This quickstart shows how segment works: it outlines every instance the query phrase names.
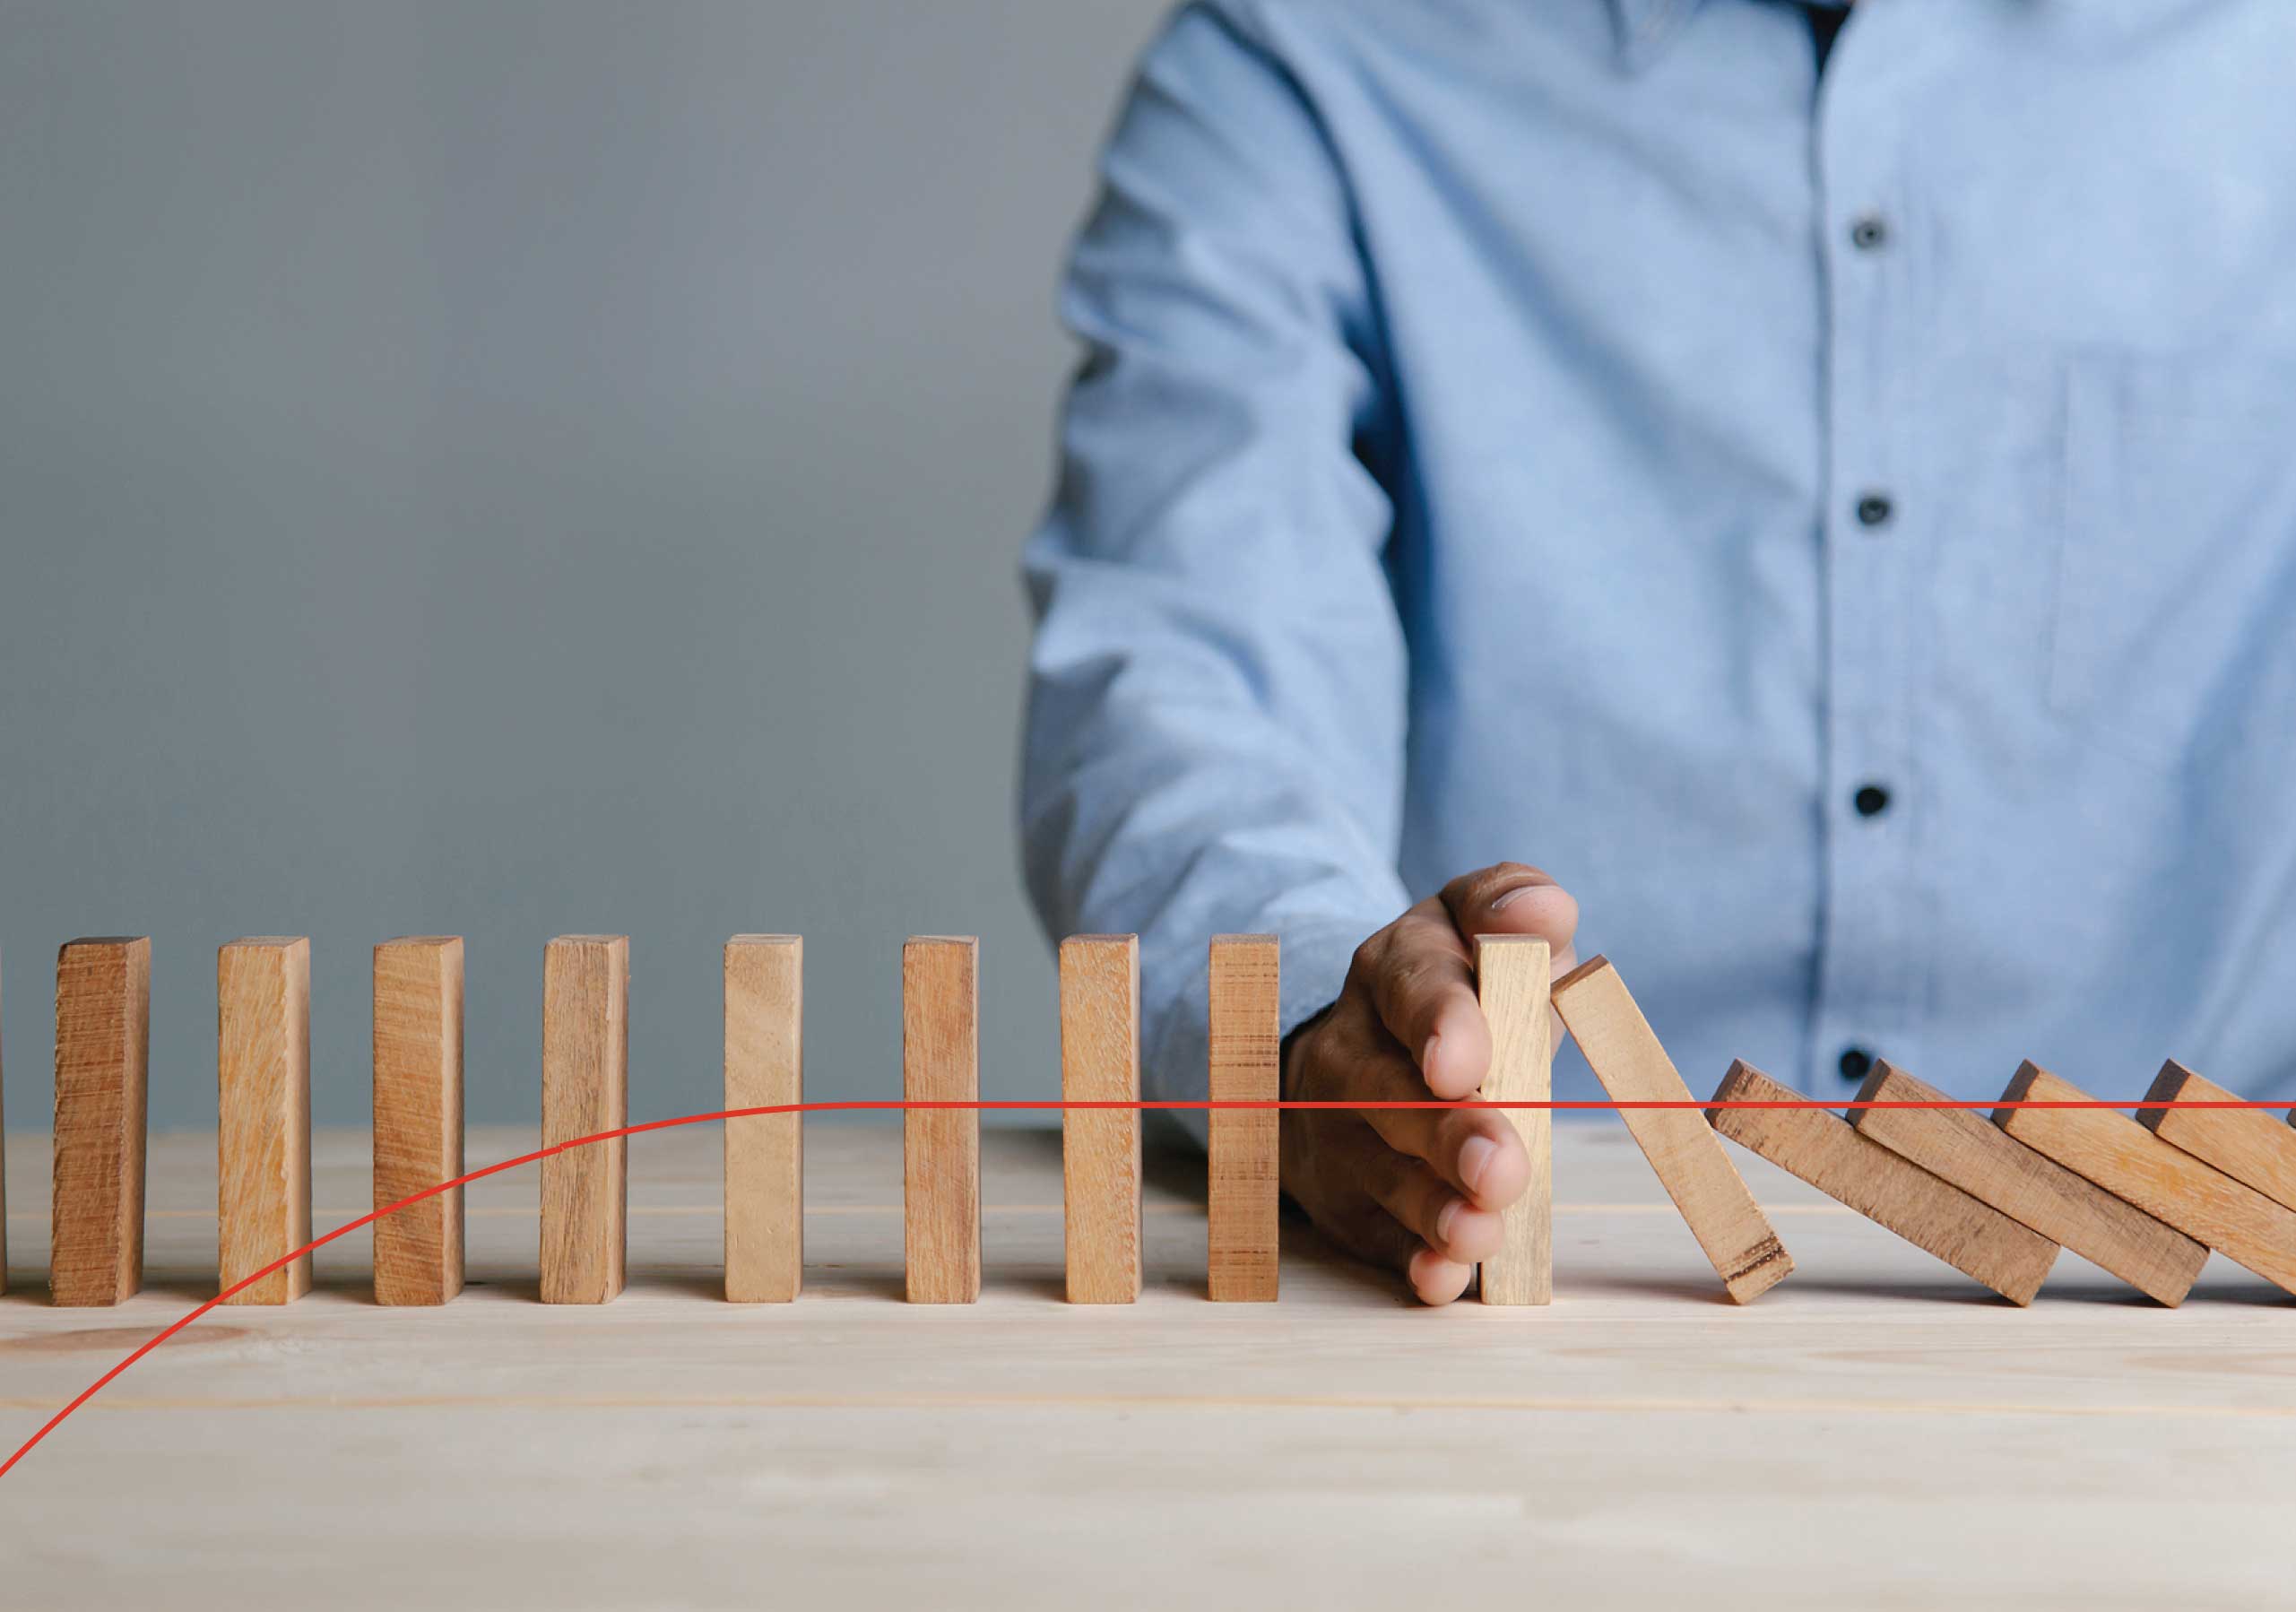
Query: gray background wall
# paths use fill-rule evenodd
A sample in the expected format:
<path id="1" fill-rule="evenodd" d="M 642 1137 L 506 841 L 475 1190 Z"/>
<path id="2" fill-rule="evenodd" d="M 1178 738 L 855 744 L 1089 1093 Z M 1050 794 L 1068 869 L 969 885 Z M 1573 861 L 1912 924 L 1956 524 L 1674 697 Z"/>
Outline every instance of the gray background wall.
<path id="1" fill-rule="evenodd" d="M 1016 550 L 1047 491 L 1054 404 L 1070 355 L 1050 309 L 1061 251 L 1090 195 L 1093 149 L 1165 0 L 813 0 L 718 4 L 565 0 L 0 3 L 0 987 L 8 1122 L 48 1122 L 55 947 L 76 933 L 150 932 L 154 943 L 152 1108 L 156 1125 L 213 1122 L 214 946 L 241 932 L 308 932 L 314 941 L 314 1108 L 322 1124 L 367 1116 L 369 945 L 395 932 L 459 932 L 469 940 L 468 1098 L 472 1119 L 531 1119 L 538 1107 L 542 945 L 554 932 L 613 930 L 632 935 L 632 1113 L 644 1119 L 718 1105 L 718 945 L 740 930 L 807 935 L 809 1095 L 898 1096 L 897 945 L 913 931 L 982 935 L 984 1096 L 1057 1094 L 1053 973 L 1020 890 L 1010 822 L 1024 626 Z"/>

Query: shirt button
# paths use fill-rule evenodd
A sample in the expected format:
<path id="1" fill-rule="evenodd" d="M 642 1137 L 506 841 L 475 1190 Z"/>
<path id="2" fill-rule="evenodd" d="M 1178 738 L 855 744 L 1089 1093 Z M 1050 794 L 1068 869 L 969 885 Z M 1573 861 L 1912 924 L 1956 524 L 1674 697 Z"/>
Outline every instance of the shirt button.
<path id="1" fill-rule="evenodd" d="M 1883 218 L 1876 214 L 1868 213 L 1858 217 L 1850 226 L 1850 238 L 1852 245 L 1860 251 L 1876 251 L 1887 242 L 1888 228 Z"/>
<path id="2" fill-rule="evenodd" d="M 1852 798 L 1852 804 L 1859 816 L 1869 819 L 1878 816 L 1887 809 L 1891 802 L 1891 796 L 1887 789 L 1878 784 L 1867 784 L 1858 788 Z"/>
<path id="3" fill-rule="evenodd" d="M 1844 1049 L 1841 1053 L 1838 1062 L 1839 1071 L 1842 1079 L 1849 1081 L 1863 1081 L 1872 1070 L 1873 1057 L 1865 1048 L 1853 1045 Z"/>
<path id="4" fill-rule="evenodd" d="M 1860 524 L 1868 528 L 1878 528 L 1887 524 L 1893 516 L 1893 503 L 1888 497 L 1877 492 L 1867 492 L 1858 498 L 1854 507 L 1855 516 Z"/>

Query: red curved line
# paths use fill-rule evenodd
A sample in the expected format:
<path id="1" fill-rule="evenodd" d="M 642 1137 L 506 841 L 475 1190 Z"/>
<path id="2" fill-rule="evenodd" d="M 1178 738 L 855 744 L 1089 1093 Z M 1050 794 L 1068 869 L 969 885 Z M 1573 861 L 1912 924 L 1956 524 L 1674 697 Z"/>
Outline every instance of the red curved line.
<path id="1" fill-rule="evenodd" d="M 2103 1100 L 1872 1100 L 1828 1103 L 1815 1099 L 1702 1102 L 1695 1100 L 1400 1100 L 1357 1101 L 1287 1099 L 1172 1100 L 922 1100 L 891 1099 L 835 1101 L 764 1105 L 708 1112 L 628 1125 L 564 1141 L 473 1170 L 348 1221 L 220 1291 L 134 1350 L 65 1406 L 0 1464 L 3 1478 L 61 1423 L 137 1362 L 223 1303 L 260 1280 L 352 1231 L 446 1192 L 568 1150 L 611 1140 L 717 1120 L 793 1114 L 928 1110 L 1018 1111 L 1083 1110 L 1413 1110 L 1454 1108 L 1540 1111 L 1965 1109 L 2287 1109 L 2296 1115 L 2296 1104 L 2215 1099 L 2120 1102 Z"/>

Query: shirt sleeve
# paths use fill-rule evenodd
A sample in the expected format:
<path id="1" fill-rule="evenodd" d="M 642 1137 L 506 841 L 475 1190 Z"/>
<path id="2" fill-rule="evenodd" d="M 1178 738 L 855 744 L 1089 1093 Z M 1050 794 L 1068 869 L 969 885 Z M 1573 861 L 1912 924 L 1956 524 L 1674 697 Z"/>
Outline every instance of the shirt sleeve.
<path id="1" fill-rule="evenodd" d="M 1024 565 L 1035 612 L 1020 824 L 1031 895 L 1048 932 L 1139 934 L 1146 1086 L 1152 1097 L 1202 1097 L 1206 1089 L 1206 944 L 1216 932 L 1274 932 L 1282 940 L 1282 1027 L 1286 1032 L 1335 997 L 1355 947 L 1408 905 L 1397 870 L 1406 717 L 1407 651 L 1385 559 L 1394 510 L 1372 465 L 1382 409 L 1369 290 L 1342 177 L 1306 99 L 1273 56 L 1220 12 L 1185 10 L 1149 54 L 1103 159 L 1103 194 L 1076 247 L 1061 296 L 1061 314 L 1087 351 L 1065 406 L 1058 490 Z"/>

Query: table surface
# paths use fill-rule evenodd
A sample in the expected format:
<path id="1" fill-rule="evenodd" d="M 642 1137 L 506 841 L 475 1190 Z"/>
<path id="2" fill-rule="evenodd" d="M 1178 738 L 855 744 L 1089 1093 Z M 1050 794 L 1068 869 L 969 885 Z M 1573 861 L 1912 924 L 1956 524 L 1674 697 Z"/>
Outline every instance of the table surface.
<path id="1" fill-rule="evenodd" d="M 1622 1128 L 1557 1128 L 1555 1302 L 1549 1309 L 1422 1308 L 1287 1220 L 1278 1304 L 1207 1303 L 1200 1159 L 1151 1157 L 1147 1293 L 1135 1307 L 1063 1304 L 1058 1133 L 992 1129 L 984 1135 L 984 1296 L 972 1307 L 903 1304 L 898 1130 L 815 1122 L 809 1130 L 806 1292 L 791 1306 L 722 1303 L 720 1137 L 714 1126 L 655 1134 L 630 1145 L 630 1289 L 602 1309 L 537 1303 L 537 1174 L 531 1166 L 469 1189 L 469 1289 L 440 1310 L 376 1307 L 363 1230 L 320 1252 L 316 1292 L 286 1309 L 221 1309 L 122 1377 L 0 1481 L 0 1599 L 13 1606 L 747 1606 L 906 1599 L 939 1606 L 1400 1604 L 1434 1594 L 1773 1608 L 1933 1603 L 2257 1606 L 2296 1598 L 2286 1547 L 2296 1496 L 2296 1304 L 2219 1257 L 2179 1310 L 2162 1311 L 2067 1253 L 2032 1308 L 2021 1311 L 1756 1159 L 1736 1155 L 1799 1268 L 1751 1307 L 1731 1306 Z M 214 1290 L 212 1135 L 153 1139 L 144 1292 L 113 1311 L 51 1309 L 45 1300 L 47 1137 L 7 1139 L 11 1292 L 0 1301 L 0 1438 L 12 1447 L 120 1356 Z M 363 1212 L 370 1183 L 365 1133 L 323 1131 L 315 1140 L 315 1225 L 325 1230 Z M 531 1131 L 474 1128 L 472 1165 L 528 1149 Z"/>

